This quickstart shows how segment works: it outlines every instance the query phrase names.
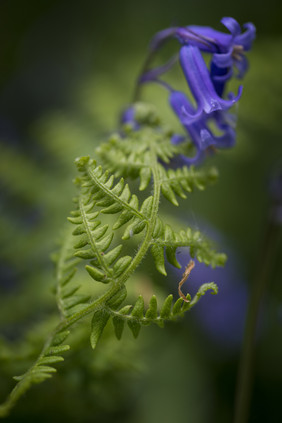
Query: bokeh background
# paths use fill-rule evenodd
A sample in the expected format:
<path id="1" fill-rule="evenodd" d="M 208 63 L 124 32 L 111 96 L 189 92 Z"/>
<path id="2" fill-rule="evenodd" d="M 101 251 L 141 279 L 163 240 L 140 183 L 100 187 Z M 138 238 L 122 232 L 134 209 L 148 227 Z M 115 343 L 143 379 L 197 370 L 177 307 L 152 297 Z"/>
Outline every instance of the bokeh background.
<path id="1" fill-rule="evenodd" d="M 250 69 L 244 81 L 244 92 L 238 108 L 237 147 L 209 159 L 210 164 L 219 166 L 219 183 L 202 193 L 193 193 L 185 205 L 174 213 L 174 218 L 199 229 L 216 240 L 229 257 L 226 269 L 210 270 L 197 265 L 190 283 L 192 290 L 202 282 L 216 281 L 221 289 L 217 297 L 208 296 L 179 324 L 167 326 L 165 330 L 152 327 L 144 329 L 136 342 L 128 332 L 120 343 L 113 338 L 110 326 L 94 354 L 89 347 L 87 330 L 81 328 L 72 340 L 73 349 L 54 379 L 29 391 L 6 421 L 10 422 L 57 421 L 64 419 L 75 422 L 169 422 L 173 420 L 196 423 L 232 421 L 236 380 L 245 313 L 251 287 L 255 284 L 265 255 L 270 247 L 265 236 L 274 209 L 276 214 L 274 253 L 268 271 L 268 282 L 260 312 L 256 345 L 255 370 L 250 422 L 280 422 L 282 418 L 280 403 L 282 388 L 282 310 L 281 231 L 282 163 L 282 54 L 281 6 L 274 0 L 261 5 L 254 1 L 225 2 L 221 0 L 193 2 L 185 0 L 132 1 L 128 0 L 101 2 L 87 0 L 78 2 L 58 0 L 38 1 L 2 0 L 0 4 L 0 175 L 1 197 L 0 237 L 1 253 L 0 314 L 0 394 L 3 401 L 13 384 L 11 376 L 23 372 L 39 350 L 45 335 L 53 324 L 52 318 L 55 308 L 52 294 L 53 274 L 49 257 L 55 246 L 55 241 L 72 205 L 71 199 L 75 191 L 71 181 L 75 175 L 74 157 L 93 153 L 95 146 L 117 127 L 120 112 L 131 100 L 134 85 L 150 39 L 154 33 L 171 25 L 209 25 L 221 30 L 220 18 L 231 15 L 241 23 L 251 21 L 257 26 L 257 39 L 249 55 Z M 133 290 L 154 290 L 153 283 L 165 293 L 175 289 L 180 274 L 170 269 L 168 279 L 160 278 L 146 262 L 147 272 L 138 276 Z M 159 87 L 145 89 L 144 98 L 158 105 L 165 119 L 175 124 Z M 179 260 L 185 265 L 189 259 L 187 251 L 180 251 Z"/>

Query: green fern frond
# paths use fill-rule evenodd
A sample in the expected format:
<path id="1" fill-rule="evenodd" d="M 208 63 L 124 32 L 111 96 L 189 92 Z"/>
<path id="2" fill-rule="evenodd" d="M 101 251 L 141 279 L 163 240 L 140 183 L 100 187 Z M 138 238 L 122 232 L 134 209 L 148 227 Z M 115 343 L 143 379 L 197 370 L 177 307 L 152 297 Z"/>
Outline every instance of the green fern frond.
<path id="1" fill-rule="evenodd" d="M 99 155 L 106 164 L 109 170 L 117 176 L 131 177 L 133 179 L 140 177 L 140 183 L 139 189 L 142 191 L 148 187 L 152 177 L 152 170 L 150 164 L 150 149 L 154 143 L 155 154 L 162 162 L 168 164 L 174 155 L 178 153 L 178 147 L 173 145 L 170 140 L 170 132 L 167 136 L 164 133 L 158 134 L 154 130 L 146 128 L 146 130 L 142 128 L 141 130 L 129 132 L 129 138 L 122 138 L 118 135 L 109 139 L 107 143 L 102 144 L 97 151 Z M 184 199 L 186 198 L 186 192 L 192 192 L 194 188 L 202 190 L 209 184 L 215 182 L 218 176 L 217 169 L 213 168 L 205 170 L 195 170 L 194 166 L 179 168 L 177 170 L 167 169 L 160 163 L 159 168 L 161 183 L 161 190 L 164 197 L 174 205 L 178 206 L 176 195 Z"/>
<path id="2" fill-rule="evenodd" d="M 5 403 L 0 406 L 0 417 L 5 417 L 17 401 L 32 385 L 40 383 L 52 377 L 54 373 L 58 370 L 52 365 L 65 360 L 64 359 L 61 354 L 69 350 L 70 346 L 63 343 L 69 334 L 69 331 L 58 331 L 46 344 L 42 352 L 34 364 L 27 372 L 22 375 L 13 377 L 18 382 Z"/>
<path id="3" fill-rule="evenodd" d="M 77 294 L 77 292 L 80 288 L 80 285 L 71 283 L 72 280 L 77 270 L 77 265 L 81 262 L 81 258 L 74 257 L 73 238 L 71 229 L 68 225 L 64 232 L 63 241 L 60 250 L 52 256 L 54 263 L 55 261 L 56 281 L 56 298 L 61 317 L 66 317 L 70 316 L 87 303 L 91 296 Z"/>
<path id="4" fill-rule="evenodd" d="M 111 249 L 114 233 L 109 230 L 109 224 L 102 225 L 101 220 L 97 220 L 98 216 L 102 219 L 102 214 L 118 215 L 113 222 L 112 230 L 116 230 L 127 224 L 126 228 L 122 237 L 123 240 L 130 239 L 133 235 L 141 233 L 150 223 L 153 205 L 153 196 L 147 197 L 139 207 L 139 199 L 134 193 L 132 196 L 129 186 L 125 183 L 123 178 L 117 181 L 114 178 L 108 171 L 104 172 L 101 167 L 96 165 L 96 162 L 86 157 L 77 160 L 77 164 L 82 176 L 79 181 L 81 188 L 81 193 L 78 199 L 76 199 L 77 209 L 73 212 L 73 216 L 69 218 L 70 222 L 78 226 L 73 233 L 79 239 L 75 246 L 77 250 L 75 256 L 85 259 L 92 259 L 92 268 L 87 267 L 88 271 L 94 279 L 104 283 L 108 283 L 113 280 L 113 275 L 118 276 L 130 263 L 130 256 L 121 257 L 114 265 L 112 270 L 110 266 L 118 259 L 122 246 L 118 245 L 113 249 Z"/>
<path id="5" fill-rule="evenodd" d="M 96 162 L 88 157 L 80 157 L 76 162 L 78 169 L 82 174 L 82 177 L 79 181 L 83 190 L 84 200 L 87 205 L 89 210 L 95 206 L 100 208 L 100 212 L 104 214 L 113 214 L 118 213 L 121 211 L 128 211 L 131 215 L 144 220 L 144 216 L 138 210 L 138 201 L 136 196 L 132 196 L 129 187 L 122 177 L 114 186 L 114 177 L 109 171 L 103 172 L 102 167 L 96 165 Z"/>
<path id="6" fill-rule="evenodd" d="M 107 168 L 118 177 L 130 177 L 133 179 L 137 178 L 141 169 L 148 166 L 148 161 L 147 161 L 149 153 L 147 150 L 146 144 L 139 143 L 137 138 L 132 145 L 132 137 L 124 138 L 123 139 L 117 134 L 112 135 L 108 141 L 104 143 L 97 149 L 97 153 L 103 162 L 107 164 Z"/>
<path id="7" fill-rule="evenodd" d="M 179 298 L 173 303 L 173 296 L 169 294 L 158 311 L 158 306 L 157 297 L 154 295 L 150 298 L 149 307 L 145 310 L 143 297 L 140 295 L 134 305 L 127 305 L 118 310 L 114 310 L 108 307 L 106 314 L 107 318 L 106 323 L 112 316 L 113 325 L 117 339 L 121 339 L 125 324 L 127 324 L 133 335 L 136 339 L 142 326 L 146 326 L 152 324 L 156 324 L 161 327 L 164 327 L 165 322 L 174 321 L 184 316 L 185 312 L 191 309 L 207 291 L 211 290 L 213 294 L 217 294 L 218 290 L 217 285 L 213 283 L 207 283 L 202 285 L 192 300 L 190 294 L 186 295 L 187 303 L 181 298 Z"/>
<path id="8" fill-rule="evenodd" d="M 0 415 L 5 415 L 20 397 L 31 386 L 51 377 L 56 371 L 52 364 L 63 360 L 61 354 L 70 348 L 64 342 L 69 333 L 70 328 L 85 317 L 91 317 L 90 344 L 95 348 L 109 320 L 113 321 L 116 337 L 120 339 L 126 322 L 134 337 L 139 335 L 141 327 L 154 323 L 162 327 L 166 321 L 173 321 L 181 317 L 210 289 L 216 292 L 217 288 L 213 283 L 203 285 L 193 299 L 183 296 L 174 302 L 170 294 L 159 309 L 156 296 L 152 297 L 146 311 L 142 295 L 133 305 L 122 305 L 127 295 L 125 284 L 150 250 L 158 271 L 166 276 L 165 261 L 165 253 L 167 261 L 176 267 L 180 267 L 176 257 L 177 247 L 189 247 L 191 256 L 211 266 L 223 265 L 226 258 L 224 254 L 218 254 L 200 233 L 189 228 L 184 231 L 175 231 L 159 217 L 159 211 L 161 194 L 174 204 L 178 204 L 176 197 L 184 198 L 194 187 L 202 189 L 216 178 L 215 169 L 197 171 L 193 168 L 170 170 L 166 168 L 175 154 L 179 154 L 179 149 L 171 143 L 171 132 L 160 127 L 158 119 L 152 110 L 141 105 L 137 105 L 136 112 L 143 125 L 140 130 L 134 131 L 130 128 L 123 128 L 124 137 L 114 136 L 99 148 L 97 152 L 105 165 L 106 171 L 94 160 L 87 156 L 76 159 L 76 164 L 80 175 L 75 181 L 79 192 L 74 200 L 75 208 L 68 219 L 71 223 L 64 234 L 60 250 L 53 257 L 56 264 L 56 297 L 60 315 L 60 321 L 46 342 L 41 354 L 34 364 L 24 375 L 16 377 L 17 384 L 7 401 L 0 409 Z M 92 296 L 79 294 L 79 286 L 74 279 L 77 267 L 81 262 L 85 264 L 86 271 L 95 282 L 100 282 L 105 291 L 97 298 L 98 285 L 94 286 Z M 150 185 L 150 193 L 146 196 L 136 195 L 125 181 L 125 176 L 132 179 L 139 178 L 139 190 L 144 192 Z M 130 255 L 124 255 L 123 247 L 131 248 Z"/>
<path id="9" fill-rule="evenodd" d="M 98 342 L 109 319 L 111 315 L 109 310 L 112 312 L 118 308 L 122 303 L 125 299 L 127 295 L 126 287 L 123 284 L 120 289 L 109 299 L 99 308 L 95 311 L 92 318 L 91 329 L 90 342 L 93 349 L 95 349 Z"/>
<path id="10" fill-rule="evenodd" d="M 203 262 L 207 265 L 211 265 L 214 269 L 217 266 L 223 266 L 227 258 L 224 253 L 217 253 L 213 248 L 209 240 L 208 240 L 198 231 L 194 231 L 190 228 L 176 233 L 169 224 L 164 224 L 160 218 L 158 221 L 152 242 L 151 252 L 157 269 L 161 274 L 166 275 L 164 251 L 166 254 L 166 258 L 168 262 L 177 268 L 181 267 L 176 258 L 176 252 L 178 247 L 189 247 L 191 256 L 192 258 L 196 257 L 199 262 Z"/>
<path id="11" fill-rule="evenodd" d="M 210 290 L 211 290 L 213 295 L 215 295 L 218 293 L 218 289 L 217 285 L 213 282 L 209 282 L 211 283 L 206 283 L 202 285 L 201 286 L 198 291 L 189 304 L 189 308 L 191 308 L 195 305 L 196 305 L 203 295 Z"/>
<path id="12" fill-rule="evenodd" d="M 118 135 L 113 136 L 106 142 L 101 145 L 97 150 L 97 152 L 102 160 L 107 166 L 107 168 L 117 176 L 129 177 L 135 179 L 140 176 L 140 190 L 144 190 L 148 185 L 151 179 L 152 171 L 150 164 L 151 160 L 151 151 L 153 146 L 156 157 L 164 163 L 168 164 L 173 157 L 178 152 L 178 148 L 171 143 L 170 139 L 171 133 L 169 130 L 165 132 L 161 131 L 156 131 L 154 128 L 146 127 L 136 131 L 128 130 L 126 135 L 123 139 Z"/>
<path id="13" fill-rule="evenodd" d="M 176 195 L 183 199 L 187 198 L 185 192 L 192 192 L 194 188 L 201 190 L 205 189 L 206 185 L 215 182 L 218 176 L 217 168 L 211 168 L 207 170 L 195 170 L 194 166 L 188 167 L 184 166 L 175 170 L 171 169 L 166 169 L 162 166 L 160 166 L 161 180 L 161 190 L 164 197 L 174 205 L 177 206 L 179 205 L 177 200 Z"/>
<path id="14" fill-rule="evenodd" d="M 91 266 L 87 264 L 86 269 L 92 278 L 96 281 L 101 282 L 106 284 L 117 280 L 122 273 L 128 268 L 132 260 L 131 256 L 121 256 L 122 244 L 113 246 L 114 231 L 129 222 L 124 234 L 123 239 L 128 239 L 134 234 L 140 233 L 149 222 L 150 206 L 152 202 L 152 198 L 150 197 L 144 201 L 139 210 L 139 202 L 137 196 L 131 194 L 129 187 L 122 178 L 116 183 L 113 176 L 108 171 L 104 172 L 100 166 L 96 166 L 96 162 L 87 158 L 82 158 L 77 161 L 79 169 L 83 175 L 80 180 L 81 192 L 79 198 L 75 199 L 77 207 L 69 221 L 77 226 L 72 234 L 79 240 L 73 245 L 76 250 L 74 256 L 90 261 Z M 118 215 L 113 223 L 112 228 L 108 225 L 101 222 L 104 214 Z M 99 216 L 101 220 L 96 220 Z"/>

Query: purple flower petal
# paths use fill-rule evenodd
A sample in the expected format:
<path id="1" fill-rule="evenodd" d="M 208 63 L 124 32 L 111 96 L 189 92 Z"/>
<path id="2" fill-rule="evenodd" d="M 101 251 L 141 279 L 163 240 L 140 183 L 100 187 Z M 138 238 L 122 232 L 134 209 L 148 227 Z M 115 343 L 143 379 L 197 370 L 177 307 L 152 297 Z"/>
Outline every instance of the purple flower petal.
<path id="1" fill-rule="evenodd" d="M 213 59 L 212 60 L 214 64 L 216 64 L 217 67 L 223 68 L 232 67 L 233 61 L 233 59 L 232 55 L 233 51 L 232 49 L 228 49 L 230 50 L 226 53 L 217 54 L 219 53 L 217 53 L 213 55 Z"/>
<path id="2" fill-rule="evenodd" d="M 200 129 L 200 134 L 201 144 L 200 146 L 201 150 L 205 150 L 212 145 L 215 145 L 214 138 L 209 130 L 205 128 L 202 129 Z"/>
<path id="3" fill-rule="evenodd" d="M 204 155 L 203 151 L 199 150 L 197 150 L 197 152 L 195 156 L 191 158 L 183 155 L 182 154 L 178 156 L 179 157 L 175 160 L 178 160 L 178 167 L 182 166 L 186 166 L 188 167 L 192 165 L 198 164 L 203 160 L 204 156 Z"/>
<path id="4" fill-rule="evenodd" d="M 232 42 L 232 35 L 220 32 L 210 27 L 198 26 L 188 26 L 188 29 L 199 35 L 205 39 L 209 42 L 210 42 L 213 47 L 213 49 L 212 50 L 208 50 L 204 48 L 202 48 L 200 44 L 196 46 L 198 47 L 203 51 L 205 51 L 213 53 L 217 52 L 219 53 L 228 51 Z"/>
<path id="5" fill-rule="evenodd" d="M 219 67 L 212 61 L 211 64 L 211 68 L 210 73 L 212 82 L 216 92 L 221 98 L 223 95 L 226 83 L 232 76 L 233 75 L 233 71 L 232 67 L 223 68 Z"/>
<path id="6" fill-rule="evenodd" d="M 185 140 L 185 136 L 177 134 L 173 134 L 175 135 L 172 135 L 171 139 L 171 143 L 175 145 L 177 145 L 181 143 Z"/>
<path id="7" fill-rule="evenodd" d="M 135 110 L 133 106 L 130 106 L 122 113 L 121 118 L 120 120 L 122 124 L 130 124 L 134 130 L 136 130 L 140 128 L 140 125 L 136 122 L 135 117 Z"/>
<path id="8" fill-rule="evenodd" d="M 256 34 L 256 30 L 255 26 L 251 23 L 247 23 L 242 26 L 247 29 L 246 30 L 243 34 L 238 35 L 235 39 L 235 43 L 236 45 L 240 45 L 244 47 L 244 51 L 248 51 L 250 50 L 252 46 L 252 42 L 254 41 Z"/>
<path id="9" fill-rule="evenodd" d="M 208 52 L 213 52 L 217 51 L 217 48 L 211 40 L 199 33 L 195 31 L 193 31 L 192 27 L 179 27 L 175 33 L 176 38 L 177 38 L 182 45 L 189 44 L 198 47 L 202 50 Z"/>
<path id="10" fill-rule="evenodd" d="M 235 130 L 228 126 L 226 126 L 225 131 L 225 133 L 221 136 L 214 137 L 215 141 L 214 146 L 217 148 L 229 148 L 234 146 L 236 142 L 236 134 Z"/>
<path id="11" fill-rule="evenodd" d="M 172 107 L 175 111 L 181 122 L 185 125 L 187 125 L 193 122 L 198 119 L 202 116 L 203 112 L 201 109 L 196 110 L 188 100 L 185 95 L 181 92 L 179 91 L 175 91 L 171 90 L 170 99 L 170 103 Z"/>
<path id="12" fill-rule="evenodd" d="M 241 32 L 241 28 L 239 24 L 234 18 L 230 17 L 225 17 L 221 19 L 221 23 L 229 30 L 233 37 L 239 36 Z"/>
<path id="13" fill-rule="evenodd" d="M 188 157 L 182 154 L 179 155 L 174 157 L 173 158 L 170 162 L 169 165 L 170 168 L 174 168 L 174 169 L 185 166 L 190 167 L 188 166 L 197 165 L 203 160 L 205 156 L 204 151 L 198 150 L 197 149 L 195 156 L 193 157 Z"/>
<path id="14" fill-rule="evenodd" d="M 218 96 L 216 92 L 204 60 L 198 48 L 191 46 L 183 46 L 180 51 L 180 63 L 186 79 L 198 105 L 198 110 L 203 110 L 208 114 L 218 110 L 225 110 L 229 108 L 237 101 L 238 101 L 241 95 L 241 88 L 238 92 L 238 95 L 230 100 L 225 100 Z"/>
<path id="15" fill-rule="evenodd" d="M 245 74 L 247 71 L 249 66 L 248 61 L 248 60 L 245 56 L 241 56 L 240 59 L 241 60 L 235 60 L 234 62 L 235 66 L 238 71 L 237 75 L 237 78 L 242 79 Z"/>
<path id="16" fill-rule="evenodd" d="M 130 106 L 132 107 L 127 108 L 122 114 L 121 118 L 121 122 L 122 124 L 131 123 L 134 121 L 134 117 L 135 113 L 134 107 Z"/>
<path id="17" fill-rule="evenodd" d="M 193 107 L 186 96 L 181 92 L 175 91 L 170 94 L 170 103 L 172 108 L 182 124 L 191 137 L 193 143 L 198 151 L 205 151 L 208 147 L 213 146 L 220 148 L 228 148 L 235 144 L 236 135 L 235 131 L 228 123 L 224 117 L 226 113 L 218 111 L 208 116 L 206 114 L 200 119 L 189 124 L 188 125 L 186 119 L 183 113 L 183 108 L 189 110 L 193 110 Z M 220 136 L 214 136 L 206 124 L 210 118 L 214 120 L 217 126 L 224 133 Z M 186 139 L 178 136 L 171 141 L 175 144 L 182 142 Z M 190 165 L 191 159 L 188 157 Z"/>
<path id="18" fill-rule="evenodd" d="M 224 71 L 226 71 L 221 74 L 213 74 L 212 76 L 212 80 L 218 82 L 224 82 L 224 83 L 231 78 L 233 74 L 233 71 L 230 67 L 229 69 L 224 69 Z"/>
<path id="19" fill-rule="evenodd" d="M 183 119 L 183 123 L 184 123 L 187 125 L 192 123 L 202 117 L 203 113 L 202 109 L 200 108 L 197 109 L 199 110 L 195 110 L 191 104 L 188 109 L 188 105 L 187 103 L 185 107 L 184 105 L 181 110 L 182 115 Z"/>

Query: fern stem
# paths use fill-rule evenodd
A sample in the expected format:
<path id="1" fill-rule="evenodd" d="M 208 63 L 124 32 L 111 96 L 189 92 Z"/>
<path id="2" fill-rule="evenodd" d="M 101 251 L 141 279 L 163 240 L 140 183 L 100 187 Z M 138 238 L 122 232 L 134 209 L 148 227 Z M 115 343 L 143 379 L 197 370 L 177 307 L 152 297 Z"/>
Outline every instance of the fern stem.
<path id="1" fill-rule="evenodd" d="M 112 285 L 110 289 L 103 295 L 99 298 L 91 303 L 86 307 L 82 310 L 76 313 L 75 313 L 68 318 L 67 318 L 59 324 L 58 325 L 53 333 L 53 337 L 59 333 L 65 330 L 66 330 L 78 321 L 103 306 L 103 304 L 113 296 L 119 291 L 121 284 L 117 283 Z"/>
<path id="2" fill-rule="evenodd" d="M 89 225 L 87 219 L 86 213 L 85 211 L 83 201 L 81 196 L 79 199 L 79 206 L 86 231 L 87 231 L 88 238 L 90 241 L 91 246 L 93 250 L 96 254 L 96 258 L 98 261 L 102 269 L 104 269 L 107 274 L 109 273 L 109 271 L 108 267 L 102 258 L 102 257 L 99 252 L 95 243 L 93 237 L 89 228 Z"/>
<path id="3" fill-rule="evenodd" d="M 61 318 L 63 319 L 65 315 L 64 310 L 62 298 L 62 287 L 60 282 L 63 275 L 63 270 L 62 272 L 64 262 L 65 262 L 69 246 L 69 244 L 72 239 L 72 234 L 73 233 L 69 232 L 66 237 L 65 241 L 62 247 L 58 261 L 58 264 L 56 268 L 56 278 L 57 282 L 56 289 L 56 293 L 55 295 L 58 308 Z"/>
<path id="4" fill-rule="evenodd" d="M 123 209 L 127 209 L 129 211 L 134 215 L 141 219 L 143 218 L 142 214 L 137 211 L 134 207 L 131 207 L 131 205 L 125 201 L 122 200 L 119 196 L 115 194 L 108 188 L 100 183 L 99 178 L 98 179 L 93 171 L 92 171 L 90 166 L 86 167 L 89 176 L 101 190 L 110 197 L 113 198 L 116 204 L 121 204 L 123 208 Z"/>
<path id="5" fill-rule="evenodd" d="M 144 239 L 136 255 L 127 269 L 123 274 L 119 280 L 119 284 L 124 284 L 130 276 L 132 274 L 142 261 L 151 245 L 154 230 L 158 213 L 160 200 L 161 188 L 161 182 L 156 153 L 151 148 L 150 155 L 153 178 L 153 201 L 151 215 L 148 220 L 146 234 Z"/>
<path id="6" fill-rule="evenodd" d="M 114 284 L 107 292 L 84 309 L 74 314 L 70 317 L 60 322 L 52 333 L 47 340 L 38 358 L 30 369 L 26 373 L 23 379 L 19 381 L 11 392 L 6 402 L 0 405 L 0 417 L 6 416 L 16 403 L 18 400 L 31 386 L 30 378 L 32 377 L 32 372 L 41 358 L 44 357 L 46 350 L 51 346 L 56 335 L 65 330 L 66 330 L 78 321 L 89 314 L 103 306 L 103 304 L 119 291 L 120 287 L 120 284 Z"/>

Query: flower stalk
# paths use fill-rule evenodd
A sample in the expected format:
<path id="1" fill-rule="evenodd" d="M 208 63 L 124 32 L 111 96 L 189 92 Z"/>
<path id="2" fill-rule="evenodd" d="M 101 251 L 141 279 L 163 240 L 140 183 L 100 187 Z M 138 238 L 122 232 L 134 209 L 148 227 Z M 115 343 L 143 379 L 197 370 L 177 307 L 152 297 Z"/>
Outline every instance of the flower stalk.
<path id="1" fill-rule="evenodd" d="M 266 231 L 257 263 L 261 265 L 257 267 L 251 294 L 246 321 L 244 338 L 239 367 L 235 402 L 234 423 L 247 423 L 249 418 L 252 396 L 252 389 L 254 372 L 256 339 L 259 314 L 263 304 L 263 300 L 266 292 L 267 287 L 271 279 L 271 270 L 273 267 L 276 255 L 277 247 L 280 235 L 281 223 L 278 219 L 273 219 L 273 207 L 268 220 Z"/>

